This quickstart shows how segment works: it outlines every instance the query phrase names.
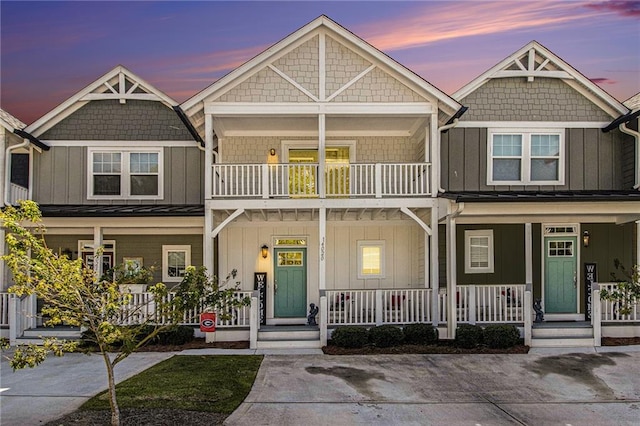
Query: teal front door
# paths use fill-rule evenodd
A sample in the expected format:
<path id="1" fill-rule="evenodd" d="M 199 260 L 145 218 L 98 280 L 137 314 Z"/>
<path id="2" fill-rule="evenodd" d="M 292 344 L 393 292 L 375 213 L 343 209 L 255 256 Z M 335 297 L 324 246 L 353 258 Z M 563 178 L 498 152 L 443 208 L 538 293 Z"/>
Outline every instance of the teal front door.
<path id="1" fill-rule="evenodd" d="M 302 248 L 276 248 L 274 251 L 275 265 L 274 308 L 274 317 L 279 318 L 306 317 L 306 279 L 307 275 L 306 264 L 306 249 Z"/>
<path id="2" fill-rule="evenodd" d="M 545 313 L 577 313 L 577 255 L 576 251 L 577 237 L 573 236 L 561 237 L 545 237 Z"/>

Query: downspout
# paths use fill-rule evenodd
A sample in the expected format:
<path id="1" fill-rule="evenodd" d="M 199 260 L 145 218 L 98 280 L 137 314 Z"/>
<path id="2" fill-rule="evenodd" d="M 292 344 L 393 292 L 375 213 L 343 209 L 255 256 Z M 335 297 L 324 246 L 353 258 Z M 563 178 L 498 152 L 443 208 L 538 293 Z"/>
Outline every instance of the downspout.
<path id="1" fill-rule="evenodd" d="M 7 147 L 5 151 L 5 172 L 4 176 L 5 180 L 5 185 L 3 197 L 3 201 L 5 206 L 11 205 L 9 199 L 11 184 L 10 180 L 11 178 L 11 152 L 15 150 L 27 147 L 30 143 L 29 139 L 24 139 L 22 143 L 20 144 Z"/>
<path id="2" fill-rule="evenodd" d="M 640 132 L 630 129 L 626 125 L 626 123 L 621 123 L 618 127 L 620 131 L 624 133 L 632 136 L 635 140 L 635 184 L 632 189 L 640 189 Z"/>

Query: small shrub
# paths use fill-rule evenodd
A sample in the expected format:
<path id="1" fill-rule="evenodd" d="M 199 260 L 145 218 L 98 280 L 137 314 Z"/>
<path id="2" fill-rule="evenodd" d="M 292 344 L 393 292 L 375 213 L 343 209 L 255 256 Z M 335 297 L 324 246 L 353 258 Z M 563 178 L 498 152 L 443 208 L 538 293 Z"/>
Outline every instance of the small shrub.
<path id="1" fill-rule="evenodd" d="M 194 328 L 187 326 L 179 325 L 174 328 L 164 331 L 158 334 L 156 344 L 167 345 L 182 345 L 191 341 L 194 339 Z"/>
<path id="2" fill-rule="evenodd" d="M 346 348 L 363 348 L 368 342 L 368 336 L 367 331 L 365 328 L 353 326 L 339 326 L 333 331 L 331 339 L 333 344 L 336 346 Z"/>
<path id="3" fill-rule="evenodd" d="M 405 325 L 403 329 L 404 341 L 406 344 L 417 345 L 427 345 L 436 343 L 438 340 L 438 330 L 430 324 L 418 323 Z"/>
<path id="4" fill-rule="evenodd" d="M 391 347 L 400 345 L 404 340 L 404 336 L 402 330 L 398 327 L 391 325 L 381 325 L 369 329 L 369 342 L 378 347 Z"/>
<path id="5" fill-rule="evenodd" d="M 517 345 L 520 340 L 520 335 L 518 329 L 513 325 L 505 325 L 493 324 L 495 325 L 490 325 L 485 328 L 483 333 L 484 343 L 491 348 L 499 348 L 499 349 L 512 347 Z"/>
<path id="6" fill-rule="evenodd" d="M 457 347 L 470 349 L 475 347 L 482 343 L 483 339 L 483 328 L 477 325 L 466 324 L 462 324 L 457 327 L 455 341 L 455 346 Z"/>

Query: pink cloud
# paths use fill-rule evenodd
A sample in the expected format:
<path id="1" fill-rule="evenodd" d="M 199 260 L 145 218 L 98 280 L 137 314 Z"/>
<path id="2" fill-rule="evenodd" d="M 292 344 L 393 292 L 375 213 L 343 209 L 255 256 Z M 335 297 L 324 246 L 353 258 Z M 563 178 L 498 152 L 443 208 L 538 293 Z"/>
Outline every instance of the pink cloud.
<path id="1" fill-rule="evenodd" d="M 617 14 L 624 17 L 640 18 L 640 2 L 636 1 L 608 1 L 602 2 L 589 4 L 585 5 L 585 7 L 602 12 L 609 12 Z"/>
<path id="2" fill-rule="evenodd" d="M 599 85 L 608 84 L 616 84 L 617 82 L 618 81 L 609 78 L 601 77 L 598 77 L 594 78 L 590 78 L 589 80 Z"/>
<path id="3" fill-rule="evenodd" d="M 461 4 L 445 4 L 441 6 L 425 8 L 422 12 L 416 11 L 410 16 L 402 16 L 395 19 L 376 22 L 360 27 L 356 33 L 364 35 L 365 39 L 378 48 L 384 50 L 398 50 L 419 47 L 440 41 L 465 37 L 487 35 L 540 27 L 560 26 L 571 22 L 588 19 L 600 14 L 595 10 L 579 13 L 575 11 L 583 2 L 510 2 L 508 7 L 501 1 L 495 2 L 465 2 Z"/>

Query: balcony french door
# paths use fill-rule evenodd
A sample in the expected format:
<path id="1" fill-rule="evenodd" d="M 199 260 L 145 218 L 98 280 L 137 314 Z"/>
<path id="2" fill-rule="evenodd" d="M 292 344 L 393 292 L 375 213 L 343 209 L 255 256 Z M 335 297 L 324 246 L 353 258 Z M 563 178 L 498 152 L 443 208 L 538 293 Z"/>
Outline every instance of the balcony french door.
<path id="1" fill-rule="evenodd" d="M 291 167 L 289 171 L 289 194 L 293 196 L 306 197 L 317 196 L 317 167 L 314 166 L 318 164 L 318 150 L 311 148 L 289 149 L 289 163 L 297 166 Z M 325 191 L 328 196 L 335 196 L 348 195 L 350 192 L 349 173 L 350 168 L 349 163 L 350 156 L 349 147 L 329 147 L 325 149 Z"/>

